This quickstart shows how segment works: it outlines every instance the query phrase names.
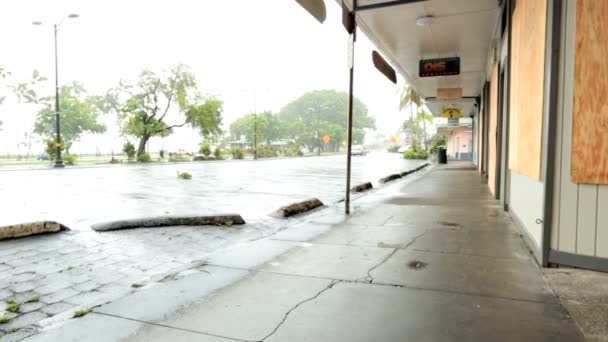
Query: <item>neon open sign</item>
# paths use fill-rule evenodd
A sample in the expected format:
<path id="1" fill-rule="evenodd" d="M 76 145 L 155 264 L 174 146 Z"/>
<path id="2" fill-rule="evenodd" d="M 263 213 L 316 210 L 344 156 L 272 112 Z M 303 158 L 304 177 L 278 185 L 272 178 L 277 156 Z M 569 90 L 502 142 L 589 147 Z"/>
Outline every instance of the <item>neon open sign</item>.
<path id="1" fill-rule="evenodd" d="M 446 58 L 428 59 L 420 60 L 419 65 L 419 76 L 424 77 L 443 76 L 456 75 L 460 74 L 460 57 L 449 57 L 451 58 Z"/>

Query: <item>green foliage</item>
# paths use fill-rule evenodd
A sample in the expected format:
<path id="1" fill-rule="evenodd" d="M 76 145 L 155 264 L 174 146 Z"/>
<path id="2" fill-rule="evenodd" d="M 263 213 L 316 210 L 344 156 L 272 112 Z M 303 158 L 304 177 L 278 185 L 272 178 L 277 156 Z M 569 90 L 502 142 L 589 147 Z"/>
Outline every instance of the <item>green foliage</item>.
<path id="1" fill-rule="evenodd" d="M 286 135 L 286 125 L 277 115 L 270 112 L 264 112 L 257 114 L 251 113 L 233 122 L 230 127 L 230 133 L 234 141 L 235 140 L 239 140 L 243 136 L 245 137 L 245 141 L 250 144 L 253 144 L 257 136 L 257 142 L 269 144 L 284 138 Z"/>
<path id="2" fill-rule="evenodd" d="M 223 102 L 213 97 L 204 98 L 199 96 L 197 99 L 195 104 L 189 104 L 185 112 L 186 122 L 193 127 L 198 129 L 201 136 L 205 138 L 216 137 L 220 136 L 222 133 L 221 127 L 222 123 L 222 108 Z"/>
<path id="3" fill-rule="evenodd" d="M 438 136 L 435 140 L 430 150 L 431 153 L 437 153 L 438 148 L 446 145 L 446 137 L 444 136 Z"/>
<path id="4" fill-rule="evenodd" d="M 188 162 L 192 160 L 188 157 L 183 155 L 173 155 L 169 157 L 169 162 Z"/>
<path id="5" fill-rule="evenodd" d="M 221 148 L 219 146 L 215 148 L 214 155 L 216 160 L 221 160 L 223 159 L 222 152 Z"/>
<path id="6" fill-rule="evenodd" d="M 149 139 L 155 136 L 166 137 L 172 133 L 172 129 L 188 125 L 199 130 L 202 136 L 206 137 L 221 134 L 222 101 L 211 97 L 204 97 L 196 93 L 197 86 L 195 76 L 187 66 L 181 64 L 169 70 L 159 73 L 146 70 L 142 71 L 137 82 L 133 84 L 122 83 L 116 88 L 111 90 L 106 97 L 105 102 L 108 106 L 116 111 L 121 122 L 123 134 L 133 136 L 139 139 L 138 155 L 144 152 L 144 146 Z M 184 121 L 179 124 L 170 125 L 165 122 L 165 118 L 173 110 L 184 115 Z"/>
<path id="7" fill-rule="evenodd" d="M 8 303 L 6 310 L 13 313 L 17 313 L 20 309 L 21 305 L 20 303 L 12 302 L 10 303 Z"/>
<path id="8" fill-rule="evenodd" d="M 404 158 L 407 159 L 416 159 L 417 157 L 417 153 L 415 151 L 411 150 L 406 150 L 403 155 Z"/>
<path id="9" fill-rule="evenodd" d="M 36 295 L 35 295 L 31 297 L 24 303 L 31 303 L 38 302 L 40 300 L 40 296 Z"/>
<path id="10" fill-rule="evenodd" d="M 200 144 L 200 148 L 199 152 L 205 156 L 206 157 L 208 157 L 211 153 L 211 147 L 209 143 L 208 142 L 204 142 Z"/>
<path id="11" fill-rule="evenodd" d="M 417 159 L 423 159 L 423 160 L 428 158 L 429 157 L 429 153 L 427 151 L 423 150 L 419 150 L 418 152 L 417 150 Z"/>
<path id="12" fill-rule="evenodd" d="M 404 158 L 407 159 L 419 159 L 423 160 L 428 158 L 429 154 L 424 150 L 417 150 L 419 151 L 413 150 L 406 150 L 403 155 Z"/>
<path id="13" fill-rule="evenodd" d="M 231 151 L 232 158 L 235 159 L 243 159 L 244 157 L 244 153 L 242 149 L 240 148 L 233 148 Z"/>
<path id="14" fill-rule="evenodd" d="M 68 154 L 64 154 L 62 158 L 64 162 L 65 165 L 69 165 L 70 166 L 75 165 L 75 163 L 77 159 L 78 158 L 74 155 Z"/>
<path id="15" fill-rule="evenodd" d="M 82 317 L 92 312 L 92 309 L 90 308 L 85 309 L 79 310 L 74 313 L 73 318 L 77 318 Z"/>
<path id="16" fill-rule="evenodd" d="M 330 135 L 331 141 L 324 149 L 336 152 L 346 138 L 346 114 L 348 107 L 348 94 L 331 90 L 317 90 L 306 93 L 283 107 L 278 115 L 278 117 L 285 127 L 285 137 L 294 141 L 297 146 L 305 146 L 312 151 L 323 144 L 320 139 L 325 135 Z M 367 106 L 355 97 L 353 111 L 353 144 L 362 144 L 365 136 L 365 128 L 375 129 L 375 123 L 373 118 L 369 116 Z"/>
<path id="17" fill-rule="evenodd" d="M 134 283 L 130 286 L 133 288 L 140 288 L 144 286 L 144 285 L 138 283 Z"/>
<path id="18" fill-rule="evenodd" d="M 123 149 L 122 150 L 127 156 L 128 161 L 130 161 L 130 162 L 134 160 L 136 156 L 136 152 L 135 147 L 133 144 L 128 141 L 123 145 Z"/>
<path id="19" fill-rule="evenodd" d="M 278 155 L 276 151 L 270 148 L 264 147 L 262 146 L 258 146 L 257 151 L 257 157 L 260 158 L 270 158 L 277 157 Z"/>
<path id="20" fill-rule="evenodd" d="M 390 146 L 387 150 L 388 152 L 393 153 L 398 153 L 399 146 Z"/>
<path id="21" fill-rule="evenodd" d="M 303 152 L 298 148 L 294 149 L 288 149 L 284 151 L 284 155 L 287 157 L 301 157 L 303 156 Z"/>
<path id="22" fill-rule="evenodd" d="M 192 175 L 191 174 L 186 172 L 180 173 L 178 171 L 178 175 L 177 175 L 179 179 L 183 179 L 188 180 L 192 179 Z"/>
<path id="23" fill-rule="evenodd" d="M 0 317 L 0 324 L 5 324 L 11 321 L 11 317 L 7 315 L 3 315 L 1 316 Z"/>
<path id="24" fill-rule="evenodd" d="M 79 140 L 82 135 L 86 133 L 102 133 L 106 131 L 106 126 L 98 121 L 101 113 L 99 106 L 97 104 L 97 97 L 93 96 L 87 96 L 83 85 L 77 82 L 73 82 L 72 84 L 61 87 L 60 92 L 60 109 L 61 131 L 61 138 L 67 152 L 73 143 Z M 33 80 L 30 84 L 21 84 L 16 86 L 15 90 L 20 98 L 24 98 L 27 103 L 34 103 L 44 105 L 44 108 L 37 113 L 34 128 L 34 132 L 47 139 L 53 139 L 56 134 L 56 118 L 54 96 L 39 97 L 34 89 L 39 83 L 47 80 L 34 73 Z"/>
<path id="25" fill-rule="evenodd" d="M 45 140 L 45 151 L 49 156 L 49 158 L 51 161 L 55 159 L 57 150 L 56 143 L 54 139 L 49 139 Z M 61 152 L 64 152 L 65 148 L 66 147 L 62 144 L 60 148 Z"/>
<path id="26" fill-rule="evenodd" d="M 150 162 L 151 158 L 149 154 L 144 152 L 137 155 L 137 162 L 142 163 L 146 163 Z"/>

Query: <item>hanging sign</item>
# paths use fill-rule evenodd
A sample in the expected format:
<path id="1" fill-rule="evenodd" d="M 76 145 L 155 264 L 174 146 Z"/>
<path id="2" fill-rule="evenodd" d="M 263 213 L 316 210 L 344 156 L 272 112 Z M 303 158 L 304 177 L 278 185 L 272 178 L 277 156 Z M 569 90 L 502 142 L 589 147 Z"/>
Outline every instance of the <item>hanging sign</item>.
<path id="1" fill-rule="evenodd" d="M 449 118 L 460 118 L 461 116 L 461 110 L 458 108 L 444 108 L 442 112 L 442 117 Z"/>
<path id="2" fill-rule="evenodd" d="M 446 58 L 428 59 L 420 60 L 419 65 L 419 77 L 430 77 L 439 76 L 460 75 L 460 57 L 449 57 L 451 58 Z"/>
<path id="3" fill-rule="evenodd" d="M 372 60 L 374 65 L 378 71 L 379 71 L 385 76 L 392 82 L 396 84 L 397 80 L 396 77 L 396 73 L 394 69 L 385 61 L 375 49 L 372 53 Z"/>
<path id="4" fill-rule="evenodd" d="M 438 88 L 437 91 L 437 101 L 451 102 L 460 101 L 462 98 L 462 88 Z"/>

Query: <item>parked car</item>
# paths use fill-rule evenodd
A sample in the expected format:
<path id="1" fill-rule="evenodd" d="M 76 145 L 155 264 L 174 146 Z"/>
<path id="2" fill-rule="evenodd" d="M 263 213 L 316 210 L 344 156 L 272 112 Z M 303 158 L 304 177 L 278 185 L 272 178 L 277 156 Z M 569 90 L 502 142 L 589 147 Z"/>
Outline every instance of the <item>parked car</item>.
<path id="1" fill-rule="evenodd" d="M 411 146 L 407 145 L 403 145 L 405 146 L 400 147 L 398 150 L 399 153 L 403 153 L 407 150 L 411 150 Z"/>
<path id="2" fill-rule="evenodd" d="M 43 161 L 49 160 L 49 158 L 48 154 L 44 153 L 42 153 L 37 156 L 37 158 L 38 160 Z"/>
<path id="3" fill-rule="evenodd" d="M 366 151 L 362 145 L 353 145 L 351 149 L 351 155 L 356 156 L 365 156 L 366 152 Z"/>

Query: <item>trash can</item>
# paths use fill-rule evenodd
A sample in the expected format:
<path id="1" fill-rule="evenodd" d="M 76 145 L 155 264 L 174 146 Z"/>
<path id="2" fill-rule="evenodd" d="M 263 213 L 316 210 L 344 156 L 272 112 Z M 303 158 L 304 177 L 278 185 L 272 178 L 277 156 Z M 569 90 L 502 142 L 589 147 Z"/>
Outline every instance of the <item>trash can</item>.
<path id="1" fill-rule="evenodd" d="M 445 147 L 439 147 L 437 150 L 437 160 L 439 164 L 447 164 L 447 149 L 446 151 Z"/>

